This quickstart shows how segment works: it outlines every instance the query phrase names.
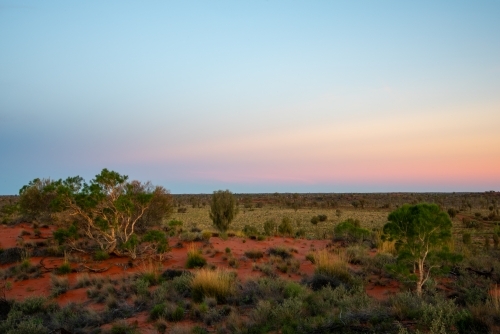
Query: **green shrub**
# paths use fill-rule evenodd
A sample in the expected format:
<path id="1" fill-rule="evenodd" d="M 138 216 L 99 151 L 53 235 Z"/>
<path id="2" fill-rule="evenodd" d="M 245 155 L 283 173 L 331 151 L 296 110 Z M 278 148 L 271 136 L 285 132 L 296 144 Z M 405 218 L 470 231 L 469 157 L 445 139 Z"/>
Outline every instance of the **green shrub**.
<path id="1" fill-rule="evenodd" d="M 457 210 L 453 208 L 449 208 L 447 211 L 447 212 L 451 219 L 452 217 L 452 219 L 457 215 L 458 211 Z"/>
<path id="2" fill-rule="evenodd" d="M 184 295 L 188 294 L 191 290 L 191 283 L 193 279 L 193 276 L 190 272 L 186 272 L 181 275 L 172 279 L 172 284 L 176 292 L 182 295 Z"/>
<path id="3" fill-rule="evenodd" d="M 270 236 L 276 233 L 276 223 L 273 219 L 265 221 L 264 226 L 264 234 L 268 236 Z"/>
<path id="4" fill-rule="evenodd" d="M 284 297 L 287 298 L 294 298 L 298 297 L 305 292 L 305 288 L 301 285 L 295 282 L 291 281 L 287 282 L 284 288 Z"/>
<path id="5" fill-rule="evenodd" d="M 310 224 L 317 225 L 319 223 L 319 219 L 318 216 L 313 216 L 310 221 L 312 223 Z"/>
<path id="6" fill-rule="evenodd" d="M 109 259 L 109 254 L 106 252 L 102 250 L 96 250 L 93 256 L 94 260 L 99 261 L 103 261 Z"/>
<path id="7" fill-rule="evenodd" d="M 302 309 L 302 301 L 298 298 L 288 298 L 290 299 L 285 299 L 282 303 L 273 308 L 271 312 L 273 319 L 277 325 L 285 325 L 283 324 L 291 325 L 295 324 L 300 321 L 301 317 Z"/>
<path id="8" fill-rule="evenodd" d="M 45 312 L 45 305 L 47 301 L 48 300 L 44 297 L 39 296 L 36 296 L 32 297 L 27 297 L 24 301 L 20 302 L 16 302 L 14 305 L 14 310 L 17 310 L 21 312 L 26 315 L 32 315 L 41 312 Z"/>
<path id="9" fill-rule="evenodd" d="M 185 312 L 184 308 L 180 306 L 176 306 L 172 311 L 167 311 L 166 317 L 169 321 L 173 321 L 176 322 L 180 321 L 184 318 L 184 314 Z"/>
<path id="10" fill-rule="evenodd" d="M 287 259 L 293 257 L 293 256 L 290 251 L 283 247 L 279 246 L 277 247 L 273 247 L 268 250 L 269 255 L 274 256 L 278 256 L 282 258 L 283 259 Z"/>
<path id="11" fill-rule="evenodd" d="M 61 266 L 57 268 L 56 272 L 60 275 L 68 274 L 72 272 L 71 266 L 69 262 L 64 262 Z"/>
<path id="12" fill-rule="evenodd" d="M 138 295 L 143 296 L 149 296 L 150 292 L 149 291 L 150 282 L 142 278 L 139 278 L 135 283 L 135 290 Z"/>
<path id="13" fill-rule="evenodd" d="M 161 303 L 156 305 L 151 309 L 150 314 L 150 319 L 152 320 L 156 320 L 159 318 L 164 316 L 166 307 L 165 303 Z"/>
<path id="14" fill-rule="evenodd" d="M 138 332 L 135 326 L 130 325 L 126 322 L 123 320 L 121 320 L 113 324 L 110 330 L 110 334 L 134 334 L 138 333 Z"/>
<path id="15" fill-rule="evenodd" d="M 323 214 L 321 214 L 317 216 L 320 222 L 323 222 L 327 220 L 327 216 Z"/>
<path id="16" fill-rule="evenodd" d="M 252 249 L 245 252 L 245 256 L 249 258 L 254 260 L 259 259 L 263 257 L 263 252 L 260 250 L 256 249 Z"/>
<path id="17" fill-rule="evenodd" d="M 281 234 L 279 235 L 289 236 L 293 235 L 293 231 L 292 222 L 290 218 L 286 217 L 285 216 L 282 220 L 281 224 L 278 227 L 278 232 Z"/>
<path id="18" fill-rule="evenodd" d="M 243 231 L 244 234 L 249 237 L 251 236 L 255 236 L 259 235 L 259 233 L 256 227 L 249 225 L 245 225 L 242 231 Z"/>
<path id="19" fill-rule="evenodd" d="M 337 238 L 343 239 L 349 241 L 353 241 L 358 242 L 362 241 L 370 236 L 370 232 L 367 230 L 359 227 L 359 221 L 349 218 L 349 219 L 339 224 L 334 228 L 334 232 Z"/>
<path id="20" fill-rule="evenodd" d="M 49 329 L 44 326 L 41 318 L 36 317 L 27 318 L 22 320 L 17 324 L 16 328 L 8 331 L 7 334 L 48 334 L 50 333 Z"/>
<path id="21" fill-rule="evenodd" d="M 465 245 L 470 245 L 472 241 L 471 234 L 472 233 L 464 232 L 462 235 L 462 240 Z"/>
<path id="22" fill-rule="evenodd" d="M 74 224 L 69 227 L 70 228 L 64 229 L 65 228 L 60 228 L 53 232 L 53 236 L 56 241 L 57 241 L 59 245 L 61 245 L 68 239 L 77 239 L 78 237 L 78 233 L 77 228 L 75 224 Z"/>
<path id="23" fill-rule="evenodd" d="M 176 219 L 169 221 L 168 224 L 169 227 L 179 227 L 183 225 L 183 222 L 179 220 L 174 220 Z"/>
<path id="24" fill-rule="evenodd" d="M 69 282 L 68 277 L 60 277 L 53 275 L 51 277 L 51 292 L 52 296 L 57 296 L 66 292 L 69 288 Z"/>

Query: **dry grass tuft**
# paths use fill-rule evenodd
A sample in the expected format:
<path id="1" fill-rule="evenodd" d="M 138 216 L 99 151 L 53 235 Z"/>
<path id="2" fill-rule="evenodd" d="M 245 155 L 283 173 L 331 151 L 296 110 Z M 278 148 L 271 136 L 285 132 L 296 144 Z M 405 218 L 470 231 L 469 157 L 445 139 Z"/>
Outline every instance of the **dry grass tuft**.
<path id="1" fill-rule="evenodd" d="M 202 254 L 200 250 L 196 248 L 195 244 L 191 243 L 188 247 L 187 254 L 187 260 L 186 267 L 190 269 L 198 267 L 203 267 L 206 263 L 206 261 Z"/>
<path id="2" fill-rule="evenodd" d="M 68 277 L 60 277 L 55 275 L 51 275 L 51 282 L 50 280 L 51 288 L 51 295 L 55 297 L 66 292 L 69 288 L 69 281 Z"/>
<path id="3" fill-rule="evenodd" d="M 316 269 L 315 272 L 326 276 L 342 278 L 343 279 L 350 278 L 350 274 L 348 270 L 349 257 L 345 251 L 339 251 L 334 254 L 325 249 L 320 251 L 316 251 L 314 254 L 314 261 L 316 265 Z"/>
<path id="4" fill-rule="evenodd" d="M 235 288 L 234 285 L 234 275 L 228 271 L 219 269 L 215 270 L 202 269 L 197 271 L 191 283 L 191 288 L 193 299 L 200 302 L 206 297 L 214 297 L 219 301 L 223 301 L 233 294 Z"/>
<path id="5" fill-rule="evenodd" d="M 394 255 L 398 254 L 397 253 L 395 245 L 395 241 L 383 241 L 378 245 L 378 249 L 380 253 L 386 253 Z"/>

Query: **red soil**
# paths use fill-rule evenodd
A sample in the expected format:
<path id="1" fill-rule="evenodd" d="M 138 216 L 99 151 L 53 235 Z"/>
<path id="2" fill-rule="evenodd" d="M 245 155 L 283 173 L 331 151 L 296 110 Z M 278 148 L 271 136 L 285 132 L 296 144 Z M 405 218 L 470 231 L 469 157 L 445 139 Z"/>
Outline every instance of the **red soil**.
<path id="1" fill-rule="evenodd" d="M 209 242 L 195 242 L 194 245 L 201 250 L 209 265 L 227 269 L 236 272 L 239 279 L 244 280 L 265 275 L 260 271 L 253 268 L 253 263 L 264 263 L 269 261 L 268 250 L 273 247 L 282 247 L 291 251 L 294 258 L 300 262 L 300 266 L 296 273 L 286 274 L 274 271 L 284 278 L 299 281 L 305 276 L 313 275 L 314 265 L 306 259 L 306 255 L 315 250 L 320 250 L 330 246 L 330 240 L 311 240 L 275 237 L 271 237 L 261 241 L 243 238 L 233 237 L 224 240 L 218 237 L 212 237 Z M 150 261 L 136 259 L 131 265 L 129 258 L 112 256 L 109 260 L 96 262 L 90 256 L 75 253 L 69 255 L 71 266 L 75 272 L 68 274 L 70 290 L 54 299 L 61 305 L 65 305 L 71 302 L 82 303 L 87 302 L 87 306 L 97 311 L 103 310 L 105 306 L 91 302 L 87 297 L 87 288 L 73 289 L 78 276 L 87 271 L 91 275 L 99 275 L 116 279 L 128 274 L 150 270 Z M 42 273 L 41 277 L 19 281 L 9 278 L 11 289 L 6 292 L 7 298 L 22 300 L 29 296 L 50 296 L 52 272 L 65 261 L 62 257 L 49 257 L 45 258 L 33 257 L 29 261 L 34 265 L 40 266 Z M 37 239 L 31 239 L 34 235 L 30 224 L 24 223 L 13 227 L 0 226 L 0 245 L 5 249 L 12 247 L 18 247 L 20 241 L 26 242 L 51 237 L 53 228 L 40 228 L 41 236 Z M 162 262 L 162 271 L 168 269 L 184 269 L 187 261 L 187 248 L 191 243 L 181 241 L 177 238 L 171 238 L 169 242 L 172 248 Z M 366 288 L 367 294 L 373 298 L 382 300 L 399 291 L 399 284 L 394 281 L 385 281 L 374 276 L 370 283 Z M 148 315 L 142 312 L 127 320 L 131 324 L 136 323 L 141 329 L 141 333 L 156 333 L 154 326 L 148 322 Z M 257 260 L 248 259 L 244 253 L 250 250 L 261 250 L 265 256 Z M 236 269 L 231 267 L 228 262 L 228 257 L 233 257 L 239 262 Z M 91 273 L 88 268 L 97 269 L 108 269 L 101 273 Z M 20 236 L 23 230 L 31 234 Z M 4 269 L 15 264 L 2 265 Z M 226 254 L 226 248 L 230 248 L 230 254 Z"/>

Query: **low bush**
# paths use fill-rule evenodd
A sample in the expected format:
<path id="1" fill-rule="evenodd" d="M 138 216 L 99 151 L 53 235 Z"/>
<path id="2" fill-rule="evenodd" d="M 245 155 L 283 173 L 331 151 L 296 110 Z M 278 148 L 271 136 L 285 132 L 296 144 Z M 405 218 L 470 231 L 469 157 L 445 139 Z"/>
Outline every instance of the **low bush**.
<path id="1" fill-rule="evenodd" d="M 364 229 L 359 226 L 360 225 L 359 221 L 351 218 L 339 224 L 334 228 L 334 232 L 336 239 L 345 240 L 349 242 L 362 242 L 370 236 L 370 232 L 368 230 Z"/>
<path id="2" fill-rule="evenodd" d="M 189 272 L 186 272 L 181 275 L 177 277 L 173 278 L 172 283 L 174 290 L 178 293 L 183 296 L 188 296 L 191 292 L 191 284 L 193 280 L 193 274 Z"/>
<path id="3" fill-rule="evenodd" d="M 245 256 L 250 259 L 257 260 L 255 259 L 259 259 L 263 257 L 263 253 L 261 250 L 253 249 L 245 252 Z"/>
<path id="4" fill-rule="evenodd" d="M 462 220 L 462 222 L 465 228 L 477 228 L 479 227 L 479 223 L 478 222 L 467 217 L 463 217 Z"/>
<path id="5" fill-rule="evenodd" d="M 69 281 L 68 277 L 59 277 L 55 275 L 51 275 L 51 282 L 50 280 L 51 286 L 51 295 L 54 296 L 58 296 L 61 294 L 65 293 L 69 288 Z"/>
<path id="6" fill-rule="evenodd" d="M 93 256 L 94 260 L 99 261 L 103 261 L 109 259 L 109 254 L 107 252 L 100 250 L 96 250 Z"/>
<path id="7" fill-rule="evenodd" d="M 249 225 L 245 225 L 242 231 L 243 231 L 244 234 L 249 237 L 254 236 L 256 236 L 255 237 L 259 235 L 259 233 L 256 227 Z"/>
<path id="8" fill-rule="evenodd" d="M 271 219 L 264 222 L 264 234 L 268 236 L 269 236 L 273 235 L 277 233 L 277 226 L 275 221 Z"/>
<path id="9" fill-rule="evenodd" d="M 56 274 L 62 275 L 66 274 L 71 273 L 72 269 L 71 270 L 71 266 L 69 262 L 64 262 L 61 266 L 57 268 L 56 272 L 58 273 Z"/>
<path id="10" fill-rule="evenodd" d="M 164 280 L 172 280 L 176 277 L 178 277 L 182 275 L 187 272 L 186 270 L 172 269 L 166 269 L 161 275 Z"/>
<path id="11" fill-rule="evenodd" d="M 115 323 L 112 326 L 108 333 L 111 334 L 135 334 L 139 333 L 136 327 L 136 326 L 128 324 L 125 320 L 120 320 Z"/>
<path id="12" fill-rule="evenodd" d="M 271 256 L 278 256 L 282 258 L 283 259 L 287 259 L 293 257 L 293 256 L 290 251 L 283 247 L 277 246 L 279 247 L 273 247 L 269 249 L 268 250 L 268 254 Z"/>
<path id="13" fill-rule="evenodd" d="M 161 304 L 154 305 L 150 312 L 149 316 L 151 320 L 156 320 L 160 318 L 160 317 L 164 317 L 165 313 L 166 307 L 165 303 L 159 303 Z"/>
<path id="14" fill-rule="evenodd" d="M 290 218 L 288 217 L 284 217 L 282 220 L 282 221 L 278 227 L 278 231 L 280 235 L 287 236 L 292 236 L 294 231 L 293 232 L 292 222 Z"/>

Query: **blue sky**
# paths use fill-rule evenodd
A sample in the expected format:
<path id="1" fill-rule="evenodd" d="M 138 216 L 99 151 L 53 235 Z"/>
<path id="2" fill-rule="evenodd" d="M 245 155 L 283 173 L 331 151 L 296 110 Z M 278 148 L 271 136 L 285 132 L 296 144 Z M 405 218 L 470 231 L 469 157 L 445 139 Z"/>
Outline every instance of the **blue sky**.
<path id="1" fill-rule="evenodd" d="M 429 1 L 415 2 L 383 1 L 334 2 L 330 1 L 83 1 L 0 1 L 0 194 L 12 194 L 35 177 L 58 178 L 77 175 L 90 179 L 103 168 L 113 169 L 132 178 L 163 185 L 175 193 L 198 193 L 227 188 L 237 192 L 464 191 L 500 190 L 500 1 Z"/>

